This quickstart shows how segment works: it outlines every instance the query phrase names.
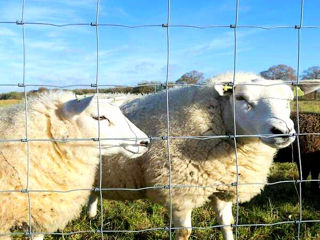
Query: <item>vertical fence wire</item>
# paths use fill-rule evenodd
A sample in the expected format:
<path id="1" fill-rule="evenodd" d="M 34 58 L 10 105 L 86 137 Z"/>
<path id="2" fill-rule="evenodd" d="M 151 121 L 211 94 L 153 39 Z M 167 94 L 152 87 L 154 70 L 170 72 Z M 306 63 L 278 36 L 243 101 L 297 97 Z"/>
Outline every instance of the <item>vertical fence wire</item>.
<path id="1" fill-rule="evenodd" d="M 235 92 L 236 77 L 237 61 L 237 29 L 239 13 L 239 0 L 235 0 L 235 21 L 233 26 L 231 26 L 234 30 L 234 41 L 233 72 L 233 78 L 232 87 L 233 95 L 232 93 L 233 111 L 233 117 L 234 145 L 235 158 L 236 176 L 236 182 L 235 186 L 236 190 L 236 211 L 235 232 L 235 236 L 236 240 L 238 239 L 238 235 L 239 213 L 239 173 L 238 156 L 237 145 L 237 141 L 236 134 L 237 136 L 236 119 L 236 106 L 235 101 L 236 103 Z"/>
<path id="2" fill-rule="evenodd" d="M 170 53 L 170 30 L 169 32 L 170 24 L 171 4 L 171 0 L 167 0 L 167 13 L 166 34 L 166 48 L 167 46 L 166 52 L 167 50 L 166 59 L 166 103 L 167 125 L 167 134 L 166 138 L 167 142 L 167 147 L 168 161 L 169 173 L 168 186 L 169 202 L 170 206 L 169 207 L 169 239 L 171 240 L 172 238 L 172 219 L 173 215 L 172 196 L 172 190 L 171 186 L 172 182 L 172 169 L 171 162 L 170 141 L 170 121 L 169 100 L 169 75 Z"/>
<path id="3" fill-rule="evenodd" d="M 30 165 L 30 143 L 28 138 L 29 134 L 28 129 L 29 118 L 28 113 L 28 106 L 26 80 L 26 57 L 25 36 L 25 27 L 24 23 L 25 13 L 25 0 L 22 0 L 21 14 L 21 18 L 20 23 L 16 22 L 21 25 L 22 33 L 22 45 L 23 57 L 22 62 L 23 60 L 22 69 L 22 84 L 19 85 L 23 88 L 24 96 L 24 100 L 25 122 L 25 139 L 24 139 L 26 146 L 26 157 L 27 163 L 26 165 L 27 171 L 26 188 L 21 191 L 22 193 L 26 193 L 27 195 L 28 207 L 28 231 L 27 235 L 32 238 L 32 225 L 31 202 L 31 198 L 29 190 Z"/>
<path id="4" fill-rule="evenodd" d="M 98 138 L 99 170 L 99 187 L 100 209 L 100 229 L 101 239 L 103 240 L 104 238 L 103 226 L 104 224 L 104 219 L 103 212 L 104 214 L 103 202 L 102 185 L 103 165 L 102 160 L 101 139 L 101 134 L 100 119 L 100 115 L 99 94 L 99 84 L 98 86 L 99 80 L 99 45 L 100 41 L 99 36 L 99 22 L 100 4 L 100 0 L 97 0 L 96 5 L 96 16 L 95 23 L 90 25 L 95 26 L 96 42 L 96 80 L 94 85 L 96 89 L 97 107 L 98 123 L 97 121 L 98 127 Z"/>
<path id="5" fill-rule="evenodd" d="M 300 143 L 299 135 L 300 133 L 299 112 L 299 103 L 298 90 L 298 86 L 300 79 L 300 71 L 301 49 L 301 28 L 303 24 L 304 2 L 304 0 L 301 0 L 300 9 L 300 21 L 298 26 L 296 26 L 297 32 L 297 65 L 296 86 L 294 86 L 296 90 L 296 115 L 297 129 L 297 133 L 298 135 L 296 140 L 297 142 L 298 153 L 299 169 L 300 180 L 298 184 L 299 184 L 299 221 L 296 223 L 298 224 L 297 229 L 298 227 L 297 234 L 297 239 L 300 240 L 301 230 L 301 222 L 303 217 L 302 214 L 303 201 L 302 200 L 302 182 L 303 178 L 302 173 L 302 164 L 301 160 Z"/>

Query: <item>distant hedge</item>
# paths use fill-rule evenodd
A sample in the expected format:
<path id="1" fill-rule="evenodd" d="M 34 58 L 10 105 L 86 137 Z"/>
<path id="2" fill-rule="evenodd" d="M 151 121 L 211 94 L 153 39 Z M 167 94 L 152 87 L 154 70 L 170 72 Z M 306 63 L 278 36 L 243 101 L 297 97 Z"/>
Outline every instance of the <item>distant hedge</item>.
<path id="1" fill-rule="evenodd" d="M 122 87 L 98 89 L 100 93 L 121 93 L 128 94 L 126 93 L 137 94 L 145 94 L 157 92 L 162 90 L 165 89 L 165 85 L 159 85 L 159 84 L 154 86 L 150 85 L 142 85 L 134 87 Z M 21 100 L 24 96 L 24 92 L 17 92 L 13 91 L 13 92 L 4 93 L 0 94 L 0 100 L 4 100 L 13 99 Z M 299 98 L 299 100 L 316 100 L 320 99 L 320 94 L 319 92 L 315 92 L 307 95 Z M 92 89 L 77 89 L 73 90 L 73 92 L 79 95 L 88 94 L 92 94 L 96 93 L 96 89 L 94 88 L 90 88 Z M 46 88 L 42 87 L 37 90 L 33 90 L 28 92 L 27 94 L 28 96 L 35 95 L 37 94 L 49 90 Z M 172 85 L 168 87 L 170 88 Z"/>
<path id="2" fill-rule="evenodd" d="M 143 85 L 144 86 L 130 87 L 122 87 L 99 89 L 99 93 L 121 93 L 128 94 L 126 93 L 137 94 L 146 94 L 156 92 L 164 89 L 165 87 L 162 85 L 151 86 L 147 86 Z M 24 92 L 9 92 L 7 93 L 1 93 L 0 96 L 0 100 L 4 100 L 13 99 L 21 100 L 24 96 Z M 92 89 L 79 89 L 71 90 L 75 93 L 79 95 L 88 94 L 92 94 L 96 93 L 96 89 L 94 88 L 90 88 Z M 42 92 L 48 91 L 48 89 L 42 87 L 37 90 L 33 90 L 28 92 L 27 94 L 28 96 L 35 95 Z M 53 89 L 56 90 L 58 89 Z"/>
<path id="3" fill-rule="evenodd" d="M 23 92 L 10 92 L 8 93 L 4 93 L 0 94 L 0 100 L 5 100 L 14 99 L 21 100 L 23 98 L 24 94 Z"/>

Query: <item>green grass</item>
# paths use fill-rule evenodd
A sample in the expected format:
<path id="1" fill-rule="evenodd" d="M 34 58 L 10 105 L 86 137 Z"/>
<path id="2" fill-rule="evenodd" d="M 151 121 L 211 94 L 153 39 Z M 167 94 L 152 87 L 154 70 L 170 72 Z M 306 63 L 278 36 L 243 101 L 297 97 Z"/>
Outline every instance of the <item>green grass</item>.
<path id="1" fill-rule="evenodd" d="M 0 100 L 0 107 L 8 107 L 12 105 L 17 104 L 21 102 L 21 100 L 11 99 L 7 99 L 9 100 Z"/>
<path id="2" fill-rule="evenodd" d="M 263 192 L 248 203 L 240 204 L 239 213 L 239 224 L 268 223 L 274 223 L 284 221 L 299 220 L 299 200 L 297 188 L 294 183 L 282 183 L 271 186 L 266 186 Z M 146 200 L 118 202 L 120 201 L 108 201 L 104 200 L 103 204 L 104 208 L 104 230 L 138 230 L 161 227 L 162 228 L 169 224 L 168 212 L 161 206 Z M 294 239 L 297 234 L 297 224 L 281 224 L 283 225 L 252 227 L 238 227 L 238 240 L 283 240 Z M 211 206 L 208 204 L 201 208 L 195 209 L 192 216 L 192 222 L 194 227 L 208 227 L 208 229 L 198 230 L 193 230 L 192 234 L 190 239 L 222 239 L 222 234 L 218 228 L 209 228 L 217 224 L 214 217 L 214 212 Z M 139 240 L 168 239 L 168 232 L 161 230 L 155 231 L 148 231 L 140 233 L 108 233 L 104 235 L 106 240 L 124 239 L 125 240 Z M 297 179 L 298 173 L 294 163 L 276 163 L 272 168 L 271 174 L 269 178 L 269 182 Z M 320 196 L 314 196 L 307 185 L 307 197 L 303 202 L 303 219 L 313 220 L 317 219 L 320 220 Z M 80 218 L 69 224 L 62 232 L 69 232 L 87 230 L 95 230 L 100 228 L 100 221 L 99 217 L 90 221 L 86 216 L 85 210 Z M 301 224 L 301 239 L 308 240 L 320 239 L 320 223 L 310 223 L 306 224 Z M 64 236 L 65 239 L 79 240 L 82 239 L 102 239 L 98 234 L 86 233 Z M 57 236 L 47 236 L 46 239 L 54 240 L 62 238 Z M 234 217 L 236 214 L 236 207 L 234 206 Z"/>
<path id="3" fill-rule="evenodd" d="M 315 112 L 319 113 L 320 111 L 320 101 L 318 100 L 316 101 L 299 101 L 299 112 Z M 291 103 L 291 110 L 295 112 L 296 112 L 296 102 L 294 101 L 292 102 Z"/>

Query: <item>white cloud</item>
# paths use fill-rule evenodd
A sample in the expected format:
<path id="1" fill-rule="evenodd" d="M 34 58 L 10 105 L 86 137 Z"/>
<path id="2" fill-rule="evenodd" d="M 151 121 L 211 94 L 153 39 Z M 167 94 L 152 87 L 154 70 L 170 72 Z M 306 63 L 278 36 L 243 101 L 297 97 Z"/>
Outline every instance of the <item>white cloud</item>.
<path id="1" fill-rule="evenodd" d="M 19 33 L 22 30 L 19 29 L 15 30 L 17 31 L 15 31 L 9 28 L 5 27 L 0 27 L 0 36 L 3 37 L 15 37 L 19 36 Z M 17 30 L 21 30 L 19 32 Z"/>
<path id="2" fill-rule="evenodd" d="M 97 1 L 95 0 L 56 0 L 54 1 L 55 3 L 64 4 L 70 6 L 72 6 L 77 7 L 75 6 L 82 7 L 90 7 L 95 8 L 96 6 Z M 45 0 L 32 0 L 35 2 L 40 2 L 42 3 L 47 1 Z"/>
<path id="3" fill-rule="evenodd" d="M 26 43 L 26 47 L 28 50 L 31 49 L 43 50 L 50 51 L 61 51 L 67 49 L 67 45 L 65 45 L 62 43 L 58 41 L 37 41 L 31 40 L 27 42 Z"/>
<path id="4" fill-rule="evenodd" d="M 225 54 L 227 55 L 231 53 L 229 52 L 233 52 L 234 44 L 234 33 L 232 32 L 227 32 L 219 36 L 210 40 L 206 39 L 203 39 L 203 42 L 196 44 L 189 48 L 185 48 L 179 51 L 180 50 L 177 51 L 178 55 L 185 56 L 185 55 L 198 56 L 203 54 L 207 54 L 209 51 L 213 51 L 215 54 L 219 54 L 221 55 Z M 247 30 L 245 31 L 238 31 L 237 36 L 237 40 L 239 44 L 244 45 L 245 39 L 251 35 L 255 34 L 261 31 L 262 30 Z"/>

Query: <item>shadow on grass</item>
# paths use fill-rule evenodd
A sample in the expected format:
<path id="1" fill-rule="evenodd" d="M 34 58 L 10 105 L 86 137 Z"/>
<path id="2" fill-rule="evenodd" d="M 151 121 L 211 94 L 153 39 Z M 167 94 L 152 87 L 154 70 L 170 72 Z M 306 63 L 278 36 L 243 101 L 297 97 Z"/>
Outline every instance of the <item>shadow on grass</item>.
<path id="1" fill-rule="evenodd" d="M 161 230 L 155 230 L 133 233 L 128 233 L 112 232 L 104 234 L 104 240 L 140 240 L 169 239 L 168 231 L 164 227 L 169 225 L 169 213 L 161 206 L 153 203 L 147 200 L 140 200 L 138 201 L 127 201 L 123 202 L 115 201 L 104 201 L 103 229 L 108 230 L 139 230 L 157 228 L 161 228 Z M 270 186 L 266 186 L 262 193 L 247 203 L 240 204 L 239 213 L 239 224 L 272 224 L 287 221 L 299 220 L 299 199 L 296 187 L 294 183 L 281 183 Z M 298 224 L 291 223 L 268 226 L 260 226 L 238 227 L 238 240 L 283 240 L 296 239 L 298 232 Z M 204 227 L 205 229 L 197 230 L 193 230 L 190 239 L 199 239 L 203 240 L 222 239 L 222 235 L 220 229 L 211 227 L 217 225 L 213 208 L 208 203 L 206 205 L 193 211 L 192 218 L 192 223 L 194 227 Z M 298 175 L 295 164 L 285 163 L 277 163 L 272 167 L 269 182 L 297 179 Z M 89 221 L 84 210 L 81 217 L 68 225 L 64 232 L 82 231 L 90 230 L 92 231 L 100 229 L 101 224 L 99 211 L 95 219 Z M 302 219 L 313 220 L 320 220 L 320 201 L 319 196 L 315 196 L 310 192 L 309 197 L 303 200 Z M 309 240 L 320 239 L 320 223 L 304 223 L 300 225 L 300 239 Z M 79 239 L 101 239 L 101 234 L 85 233 L 67 236 L 63 239 L 81 240 Z M 61 237 L 55 236 L 49 236 L 45 239 L 62 239 Z M 309 185 L 308 183 L 306 191 L 310 191 Z M 236 206 L 233 213 L 236 217 Z"/>

